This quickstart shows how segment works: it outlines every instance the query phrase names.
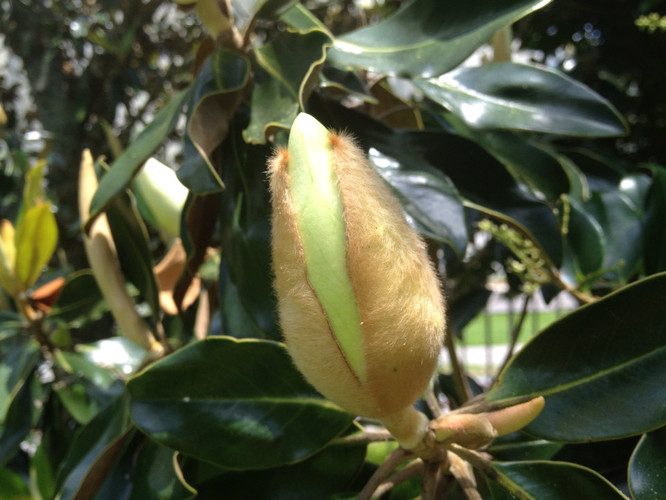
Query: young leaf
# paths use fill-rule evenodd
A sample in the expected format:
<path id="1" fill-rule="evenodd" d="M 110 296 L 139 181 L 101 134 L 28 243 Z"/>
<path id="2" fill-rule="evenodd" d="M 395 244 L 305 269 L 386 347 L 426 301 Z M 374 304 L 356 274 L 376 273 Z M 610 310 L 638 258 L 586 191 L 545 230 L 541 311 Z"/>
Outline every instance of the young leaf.
<path id="1" fill-rule="evenodd" d="M 27 210 L 16 229 L 15 239 L 16 243 L 16 252 L 15 271 L 16 277 L 22 290 L 26 290 L 36 282 L 43 268 L 47 264 L 56 248 L 58 237 L 58 230 L 55 218 L 49 202 L 43 202 Z"/>
<path id="2" fill-rule="evenodd" d="M 434 79 L 417 79 L 413 81 L 429 97 L 460 117 L 472 128 L 513 129 L 576 136 L 612 136 L 627 133 L 627 126 L 619 112 L 607 101 L 589 88 L 562 73 L 544 67 L 512 63 L 502 63 L 473 67 L 462 67 Z"/>

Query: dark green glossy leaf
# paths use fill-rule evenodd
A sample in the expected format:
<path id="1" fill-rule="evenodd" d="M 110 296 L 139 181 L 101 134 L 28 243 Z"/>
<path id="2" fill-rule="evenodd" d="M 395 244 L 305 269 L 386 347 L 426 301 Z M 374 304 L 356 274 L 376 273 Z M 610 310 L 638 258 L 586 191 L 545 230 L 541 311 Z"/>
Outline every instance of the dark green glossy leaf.
<path id="1" fill-rule="evenodd" d="M 323 67 L 320 76 L 320 87 L 329 90 L 335 89 L 345 94 L 353 96 L 365 102 L 372 104 L 377 104 L 378 100 L 370 92 L 356 70 L 345 71 L 329 65 Z"/>
<path id="2" fill-rule="evenodd" d="M 255 53 L 258 65 L 263 69 L 258 72 L 253 90 L 250 123 L 243 134 L 246 141 L 259 144 L 265 144 L 267 134 L 274 132 L 276 128 L 288 129 L 299 110 L 304 109 L 304 104 L 317 81 L 319 69 L 325 60 L 326 49 L 333 41 L 324 31 L 316 30 L 303 33 L 295 32 L 284 32 L 274 40 L 256 49 Z"/>
<path id="3" fill-rule="evenodd" d="M 476 287 L 470 287 L 470 290 L 462 292 L 455 298 L 453 303 L 448 302 L 448 312 L 450 324 L 456 335 L 463 335 L 464 328 L 482 312 L 485 307 L 492 292 L 483 286 L 485 279 Z"/>
<path id="4" fill-rule="evenodd" d="M 545 67 L 512 63 L 499 63 L 473 67 L 459 68 L 435 79 L 418 79 L 413 81 L 429 97 L 460 117 L 471 127 L 485 129 L 505 128 L 574 136 L 612 136 L 627 133 L 627 126 L 619 113 L 609 102 L 587 87 L 562 73 Z"/>
<path id="5" fill-rule="evenodd" d="M 646 207 L 645 228 L 643 233 L 644 241 L 644 262 L 647 274 L 658 272 L 666 271 L 666 168 L 655 165 L 650 168 L 653 176 L 652 185 L 651 185 L 646 198 Z"/>
<path id="6" fill-rule="evenodd" d="M 360 145 L 369 151 L 369 157 L 379 172 L 398 195 L 407 214 L 416 228 L 437 240 L 449 243 L 456 252 L 463 253 L 467 240 L 467 228 L 462 200 L 455 186 L 425 158 L 419 149 L 412 144 L 412 137 L 408 133 L 395 131 L 371 118 L 328 101 L 316 100 L 313 95 L 309 106 L 317 118 L 329 127 L 348 130 L 359 140 Z M 425 139 L 422 144 L 429 144 Z"/>
<path id="7" fill-rule="evenodd" d="M 73 326 L 79 326 L 83 323 L 99 318 L 100 316 L 107 307 L 105 301 L 94 276 L 91 270 L 82 270 L 76 272 L 69 276 L 54 306 L 49 313 L 49 318 L 65 321 Z"/>
<path id="8" fill-rule="evenodd" d="M 582 202 L 589 198 L 589 185 L 586 177 L 577 165 L 575 164 L 569 159 L 562 155 L 558 155 L 559 161 L 569 180 L 570 185 L 569 196 Z"/>
<path id="9" fill-rule="evenodd" d="M 607 241 L 602 228 L 598 221 L 591 215 L 574 199 L 568 199 L 568 226 L 567 241 L 568 245 L 567 250 L 570 251 L 578 273 L 585 275 L 595 272 L 601 268 L 604 262 L 605 252 Z"/>
<path id="10" fill-rule="evenodd" d="M 34 408 L 31 378 L 28 378 L 10 404 L 4 421 L 0 426 L 0 464 L 4 465 L 9 462 L 18 450 L 21 442 L 28 434 L 32 428 L 33 420 L 33 412 Z"/>
<path id="11" fill-rule="evenodd" d="M 133 443 L 142 441 L 146 438 L 134 429 L 128 429 L 111 443 L 100 456 L 89 470 L 86 477 L 74 500 L 110 500 L 127 499 L 131 493 L 135 471 L 137 450 Z M 148 500 L 152 497 L 144 497 Z M 159 498 L 155 496 L 155 500 Z"/>
<path id="12" fill-rule="evenodd" d="M 659 498 L 666 490 L 666 426 L 642 436 L 629 463 L 629 483 L 632 496 L 635 500 L 653 500 Z"/>
<path id="13" fill-rule="evenodd" d="M 666 376 L 666 289 L 666 274 L 662 273 L 635 283 L 565 316 L 552 324 L 526 344 L 502 372 L 496 384 L 489 393 L 489 400 L 501 400 L 524 396 L 545 395 L 546 403 L 544 410 L 526 429 L 531 434 L 554 441 L 577 442 L 611 439 L 638 434 L 662 426 L 666 421 L 666 386 L 662 383 Z"/>
<path id="14" fill-rule="evenodd" d="M 353 417 L 318 396 L 293 366 L 284 346 L 270 341 L 246 340 L 239 341 L 225 336 L 196 342 L 157 362 L 128 382 L 128 389 L 132 395 L 131 412 L 133 420 L 146 433 L 158 442 L 192 456 L 230 469 L 263 469 L 300 461 L 322 448 L 349 426 Z"/>
<path id="15" fill-rule="evenodd" d="M 251 119 L 249 125 L 243 133 L 245 140 L 250 143 L 259 144 L 265 144 L 268 136 L 280 129 L 288 130 L 299 111 L 299 102 L 280 81 L 271 74 L 259 67 L 255 71 L 251 105 Z"/>
<path id="16" fill-rule="evenodd" d="M 33 372 L 39 358 L 39 345 L 28 337 L 16 335 L 0 341 L 0 357 L 3 361 L 0 365 L 0 423 L 3 423 L 10 405 L 25 383 L 30 374 Z"/>
<path id="17" fill-rule="evenodd" d="M 249 338 L 266 339 L 271 338 L 259 325 L 245 306 L 238 288 L 230 278 L 223 265 L 220 269 L 220 314 L 222 325 L 222 334 L 237 338 Z M 274 340 L 280 337 L 275 335 Z"/>
<path id="18" fill-rule="evenodd" d="M 525 183 L 536 195 L 552 202 L 558 199 L 560 195 L 569 191 L 570 187 L 569 179 L 558 158 L 553 153 L 517 134 L 507 131 L 477 131 L 472 133 L 472 138 L 481 145 L 504 165 L 507 170 L 518 180 Z"/>
<path id="19" fill-rule="evenodd" d="M 183 165 L 177 170 L 178 179 L 189 189 L 199 195 L 221 191 L 224 186 L 220 178 L 220 173 L 211 159 L 213 152 L 226 138 L 230 124 L 243 97 L 243 90 L 247 84 L 250 72 L 250 63 L 246 56 L 220 47 L 206 60 L 193 85 L 192 110 L 187 127 L 188 132 L 185 138 Z"/>
<path id="20" fill-rule="evenodd" d="M 220 210 L 222 257 L 219 278 L 222 329 L 224 334 L 238 338 L 248 337 L 281 339 L 278 325 L 276 299 L 272 285 L 273 275 L 271 267 L 270 228 L 270 202 L 265 177 L 266 159 L 270 152 L 269 147 L 247 145 L 237 133 L 234 141 L 228 141 L 225 151 L 225 160 L 228 166 L 224 179 L 227 188 L 221 196 Z"/>
<path id="21" fill-rule="evenodd" d="M 467 205 L 487 215 L 504 221 L 528 235 L 540 245 L 555 265 L 560 263 L 562 252 L 562 244 L 559 224 L 552 210 L 547 204 L 530 193 L 507 172 L 503 165 L 473 141 L 452 133 L 429 131 L 395 131 L 368 117 L 331 102 L 317 99 L 313 96 L 310 102 L 311 113 L 320 121 L 330 127 L 344 128 L 356 135 L 363 147 L 371 151 L 375 149 L 398 162 L 404 168 L 418 171 L 425 164 L 438 169 L 446 175 Z M 455 214 L 461 217 L 452 224 L 464 224 L 464 212 L 460 206 Z M 449 200 L 454 205 L 456 200 Z"/>
<path id="22" fill-rule="evenodd" d="M 542 439 L 536 439 L 521 432 L 516 432 L 511 434 L 497 438 L 493 441 L 488 449 L 488 453 L 492 455 L 494 459 L 502 461 L 550 460 L 564 445 L 560 443 L 555 443 Z"/>
<path id="23" fill-rule="evenodd" d="M 329 53 L 329 60 L 336 65 L 365 68 L 377 72 L 404 76 L 415 75 L 430 77 L 439 75 L 454 68 L 491 37 L 495 32 L 548 3 L 548 0 L 478 0 L 463 2 L 452 0 L 414 0 L 407 3 L 393 15 L 377 23 L 346 34 L 337 39 Z"/>
<path id="24" fill-rule="evenodd" d="M 497 160 L 475 143 L 457 135 L 445 133 L 417 132 L 409 132 L 406 139 L 414 152 L 423 156 L 426 161 L 439 168 L 449 178 L 466 201 L 466 205 L 489 216 L 510 224 L 529 236 L 545 250 L 546 254 L 555 265 L 559 264 L 562 255 L 561 238 L 559 224 L 550 207 L 544 202 L 524 189 Z"/>
<path id="25" fill-rule="evenodd" d="M 5 467 L 0 467 L 0 500 L 31 500 L 30 488 L 20 476 L 10 469 Z"/>
<path id="26" fill-rule="evenodd" d="M 587 185 L 589 189 L 584 198 L 576 198 L 580 201 L 586 201 L 590 192 L 596 191 L 601 192 L 617 190 L 622 179 L 627 173 L 627 165 L 616 158 L 601 155 L 586 149 L 578 148 L 576 149 L 565 149 L 561 151 L 562 155 L 574 163 L 577 168 L 585 175 Z"/>
<path id="27" fill-rule="evenodd" d="M 117 251 L 123 275 L 138 288 L 141 297 L 147 303 L 151 310 L 153 323 L 158 323 L 161 311 L 159 302 L 158 289 L 153 269 L 152 255 L 149 244 L 148 232 L 138 212 L 133 198 L 124 193 L 108 207 L 106 213 Z"/>
<path id="28" fill-rule="evenodd" d="M 84 485 L 87 475 L 100 459 L 105 459 L 105 453 L 117 453 L 118 444 L 125 434 L 129 426 L 126 397 L 120 397 L 98 414 L 84 427 L 79 430 L 60 468 L 57 483 L 60 494 L 59 498 L 63 500 L 69 500 L 74 498 L 84 486 L 89 488 L 89 493 L 94 493 L 101 483 L 97 482 Z"/>
<path id="29" fill-rule="evenodd" d="M 582 208 L 597 221 L 603 232 L 605 253 L 603 267 L 610 270 L 605 274 L 613 280 L 626 283 L 633 274 L 639 262 L 643 251 L 642 244 L 642 210 L 637 209 L 626 195 L 616 190 L 602 192 L 593 192 L 589 201 L 583 204 Z"/>
<path id="30" fill-rule="evenodd" d="M 90 466 L 71 500 L 114 500 L 125 497 L 130 490 L 131 484 L 128 478 L 132 471 L 133 462 L 126 460 L 119 462 L 127 443 L 136 431 L 129 428 L 108 444 Z"/>
<path id="31" fill-rule="evenodd" d="M 531 461 L 533 462 L 506 462 L 502 463 L 494 462 L 491 467 L 499 475 L 494 478 L 505 490 L 519 498 L 547 500 L 600 499 L 598 500 L 626 499 L 626 497 L 604 478 L 591 470 L 574 464 L 559 462 Z"/>
<path id="32" fill-rule="evenodd" d="M 574 463 L 591 469 L 602 475 L 616 486 L 624 491 L 627 484 L 627 464 L 639 440 L 639 436 L 632 436 L 627 438 L 587 443 L 574 443 L 564 444 L 561 449 L 549 460 Z"/>
<path id="33" fill-rule="evenodd" d="M 380 174 L 394 190 L 400 199 L 410 223 L 424 235 L 441 242 L 447 243 L 461 255 L 464 253 L 468 240 L 467 227 L 461 198 L 449 179 L 426 163 L 413 158 L 410 165 L 404 165 L 377 150 L 371 150 L 370 158 Z"/>
<path id="34" fill-rule="evenodd" d="M 196 493 L 182 483 L 174 469 L 174 451 L 147 439 L 140 449 L 140 453 L 136 461 L 136 468 L 134 472 L 134 478 L 130 500 L 188 500 L 194 498 Z"/>
<path id="35" fill-rule="evenodd" d="M 365 444 L 357 445 L 332 445 L 304 461 L 297 464 L 259 471 L 229 472 L 194 485 L 202 498 L 214 497 L 217 492 L 224 491 L 229 498 L 263 500 L 305 500 L 330 498 L 331 495 L 349 490 L 356 475 L 365 461 Z"/>
<path id="36" fill-rule="evenodd" d="M 89 227 L 93 219 L 102 212 L 115 197 L 127 189 L 133 177 L 141 166 L 162 143 L 167 136 L 173 131 L 184 106 L 192 92 L 190 87 L 173 96 L 157 114 L 148 126 L 142 131 L 125 151 L 112 163 L 111 168 L 103 177 L 91 202 L 90 211 L 90 219 L 84 223 Z"/>

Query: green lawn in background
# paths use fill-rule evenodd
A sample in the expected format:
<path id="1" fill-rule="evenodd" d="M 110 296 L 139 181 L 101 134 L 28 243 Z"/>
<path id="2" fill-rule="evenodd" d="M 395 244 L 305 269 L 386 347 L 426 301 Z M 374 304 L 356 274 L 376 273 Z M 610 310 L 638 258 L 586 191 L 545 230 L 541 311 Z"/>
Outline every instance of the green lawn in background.
<path id="1" fill-rule="evenodd" d="M 494 313 L 478 315 L 472 322 L 471 321 L 463 331 L 463 341 L 465 345 L 499 345 L 508 344 L 510 340 L 512 326 L 509 321 L 509 313 Z M 530 339 L 533 335 L 565 313 L 563 312 L 543 312 L 528 314 L 524 321 L 518 342 L 522 343 Z M 519 315 L 516 313 L 513 314 L 513 326 L 518 321 Z"/>

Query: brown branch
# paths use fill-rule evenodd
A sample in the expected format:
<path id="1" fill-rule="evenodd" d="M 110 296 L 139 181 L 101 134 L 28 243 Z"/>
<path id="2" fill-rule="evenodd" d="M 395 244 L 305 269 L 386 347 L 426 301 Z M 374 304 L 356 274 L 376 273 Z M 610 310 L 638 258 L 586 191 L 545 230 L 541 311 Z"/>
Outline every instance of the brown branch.
<path id="1" fill-rule="evenodd" d="M 421 495 L 421 500 L 436 500 L 437 490 L 440 473 L 440 462 L 425 462 L 422 474 Z"/>
<path id="2" fill-rule="evenodd" d="M 368 481 L 357 497 L 357 500 L 370 500 L 373 498 L 373 494 L 391 473 L 394 470 L 402 463 L 412 457 L 414 457 L 412 453 L 402 448 L 398 448 L 391 453 L 378 468 Z"/>
<path id="3" fill-rule="evenodd" d="M 375 490 L 371 498 L 379 498 L 394 487 L 404 481 L 419 474 L 424 473 L 424 462 L 420 459 L 416 459 L 402 469 L 396 472 L 387 480 L 381 483 Z M 422 500 L 433 500 L 432 498 L 427 499 L 422 495 Z"/>

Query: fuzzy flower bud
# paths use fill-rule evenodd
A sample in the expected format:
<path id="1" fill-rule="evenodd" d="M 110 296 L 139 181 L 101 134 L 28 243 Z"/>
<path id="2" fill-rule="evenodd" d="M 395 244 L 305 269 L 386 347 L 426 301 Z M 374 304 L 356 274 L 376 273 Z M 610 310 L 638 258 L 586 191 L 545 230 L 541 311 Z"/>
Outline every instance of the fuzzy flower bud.
<path id="1" fill-rule="evenodd" d="M 356 145 L 350 138 L 330 132 L 311 116 L 301 113 L 292 126 L 287 150 L 279 151 L 270 162 L 269 171 L 273 210 L 272 252 L 280 320 L 288 349 L 295 363 L 311 384 L 325 396 L 349 412 L 390 422 L 400 434 L 400 427 L 424 427 L 426 418 L 410 407 L 426 388 L 435 368 L 445 329 L 444 303 L 438 280 L 421 238 L 406 222 L 399 203 Z"/>

